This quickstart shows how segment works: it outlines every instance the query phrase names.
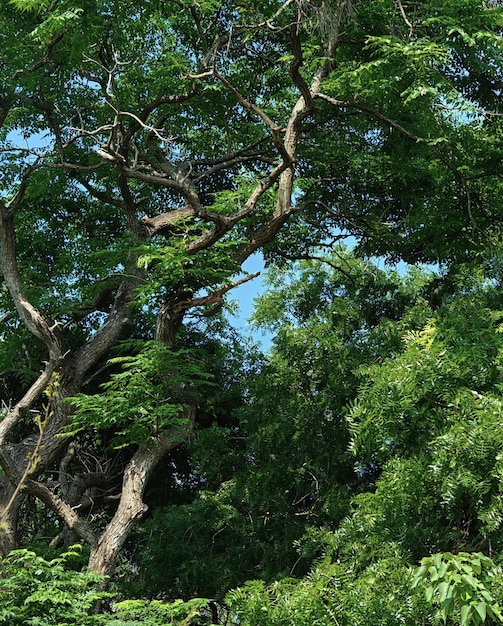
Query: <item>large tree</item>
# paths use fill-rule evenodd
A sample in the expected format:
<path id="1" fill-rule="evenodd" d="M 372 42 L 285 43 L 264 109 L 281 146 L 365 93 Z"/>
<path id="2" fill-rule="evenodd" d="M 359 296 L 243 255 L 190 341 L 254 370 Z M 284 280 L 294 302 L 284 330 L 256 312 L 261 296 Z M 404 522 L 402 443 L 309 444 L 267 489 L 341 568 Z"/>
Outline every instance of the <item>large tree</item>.
<path id="1" fill-rule="evenodd" d="M 303 486 L 306 524 L 303 537 L 296 541 L 298 560 L 282 580 L 267 584 L 263 576 L 230 593 L 228 599 L 242 624 L 390 624 L 501 624 L 502 541 L 503 515 L 501 457 L 502 391 L 501 272 L 469 265 L 442 276 L 415 268 L 403 277 L 344 255 L 346 275 L 310 264 L 289 273 L 283 272 L 273 291 L 261 299 L 260 319 L 270 322 L 273 315 L 279 331 L 268 372 L 274 383 L 258 379 L 263 388 L 281 384 L 287 391 L 278 404 L 278 417 L 259 399 L 252 407 L 250 446 L 247 494 L 254 495 L 266 483 L 262 496 L 271 527 L 283 519 L 290 534 L 296 523 L 291 519 L 299 510 L 299 488 L 310 473 L 311 486 Z M 278 421 L 291 436 L 277 447 L 270 446 Z M 305 558 L 313 565 L 308 575 L 295 580 L 299 563 Z M 341 482 L 340 469 L 353 466 L 353 479 L 344 478 L 345 493 L 337 488 Z M 286 512 L 276 502 L 294 497 Z M 337 513 L 337 507 L 346 506 L 344 520 Z M 346 463 L 341 457 L 341 438 L 344 448 Z M 423 576 L 428 584 L 415 586 Z"/>
<path id="2" fill-rule="evenodd" d="M 145 512 L 144 489 L 159 462 L 192 434 L 208 376 L 188 331 L 218 312 L 226 293 L 239 282 L 240 265 L 260 248 L 272 255 L 301 257 L 350 233 L 356 237 L 361 251 L 410 260 L 447 260 L 466 255 L 488 236 L 497 236 L 501 211 L 501 129 L 498 97 L 501 89 L 501 10 L 479 0 L 436 2 L 365 1 L 305 2 L 135 2 L 108 0 L 13 0 L 0 7 L 0 102 L 2 185 L 0 212 L 3 419 L 0 423 L 0 550 L 4 555 L 19 544 L 20 517 L 35 500 L 54 522 L 55 535 L 65 526 L 91 546 L 90 568 L 109 573 L 129 532 Z M 112 457 L 93 454 L 101 441 L 120 450 Z"/>

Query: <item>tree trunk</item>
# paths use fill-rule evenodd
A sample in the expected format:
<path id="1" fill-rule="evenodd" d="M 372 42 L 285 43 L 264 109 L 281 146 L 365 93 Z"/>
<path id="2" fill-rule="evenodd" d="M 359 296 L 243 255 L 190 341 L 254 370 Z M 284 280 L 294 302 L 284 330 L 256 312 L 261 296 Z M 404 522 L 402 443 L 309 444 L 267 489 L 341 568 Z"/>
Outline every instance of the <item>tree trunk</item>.
<path id="1" fill-rule="evenodd" d="M 14 489 L 6 477 L 0 477 L 0 556 L 5 557 L 13 550 L 18 547 L 17 536 L 16 532 L 18 511 L 21 503 L 21 495 L 14 503 L 10 503 L 12 495 L 14 494 Z"/>
<path id="2" fill-rule="evenodd" d="M 159 461 L 170 451 L 189 437 L 193 429 L 195 414 L 195 409 L 191 409 L 187 411 L 187 423 L 184 429 L 172 433 L 170 437 L 160 436 L 146 447 L 138 450 L 129 463 L 124 473 L 121 497 L 116 512 L 98 540 L 98 544 L 91 552 L 89 562 L 89 569 L 106 576 L 113 570 L 117 556 L 135 524 L 141 519 L 147 508 L 143 501 L 143 496 L 149 480 Z"/>

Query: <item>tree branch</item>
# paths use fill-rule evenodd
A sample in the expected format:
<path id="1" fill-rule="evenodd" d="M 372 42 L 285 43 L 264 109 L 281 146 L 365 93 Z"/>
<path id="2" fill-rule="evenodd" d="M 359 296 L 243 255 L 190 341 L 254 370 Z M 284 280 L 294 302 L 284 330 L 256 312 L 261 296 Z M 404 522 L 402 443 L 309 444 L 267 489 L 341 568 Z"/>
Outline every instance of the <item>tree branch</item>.
<path id="1" fill-rule="evenodd" d="M 409 131 L 397 122 L 370 106 L 354 101 L 341 101 L 321 93 L 317 93 L 316 97 L 329 103 L 339 108 L 353 108 L 363 112 L 369 113 L 369 114 L 383 122 L 387 125 L 399 131 L 403 135 L 414 141 L 419 141 L 420 137 Z"/>
<path id="2" fill-rule="evenodd" d="M 331 104 L 340 108 L 353 108 L 368 113 L 373 117 L 383 122 L 387 125 L 397 130 L 404 136 L 416 142 L 422 141 L 427 144 L 427 140 L 421 138 L 408 130 L 398 123 L 374 108 L 355 101 L 341 101 L 326 95 L 319 93 L 317 97 Z M 474 219 L 471 206 L 472 202 L 471 198 L 471 194 L 467 184 L 467 179 L 451 160 L 445 154 L 442 150 L 439 150 L 437 146 L 433 145 L 429 147 L 438 158 L 452 173 L 458 184 L 460 184 L 466 199 L 466 209 L 471 223 L 474 229 L 478 228 Z"/>
<path id="3" fill-rule="evenodd" d="M 83 178 L 76 176 L 76 180 L 88 191 L 90 195 L 104 203 L 113 206 L 124 209 L 124 203 L 120 200 L 116 198 L 111 197 L 95 188 L 89 181 Z"/>
<path id="4" fill-rule="evenodd" d="M 152 237 L 162 231 L 184 221 L 186 218 L 193 217 L 197 214 L 191 205 L 185 205 L 183 208 L 152 217 L 144 216 L 141 221 L 149 237 Z"/>
<path id="5" fill-rule="evenodd" d="M 62 40 L 66 33 L 64 30 L 63 32 L 56 34 L 48 44 L 46 52 L 44 56 L 40 59 L 27 68 L 18 70 L 14 74 L 14 78 L 17 78 L 17 76 L 27 71 L 31 72 L 36 70 L 40 68 L 49 63 L 52 52 L 55 46 Z"/>
<path id="6" fill-rule="evenodd" d="M 213 74 L 235 97 L 242 107 L 257 114 L 273 132 L 279 130 L 279 127 L 269 118 L 265 112 L 256 105 L 246 100 L 230 82 L 214 68 L 213 70 Z"/>
<path id="7" fill-rule="evenodd" d="M 300 45 L 299 30 L 299 23 L 297 22 L 291 26 L 290 33 L 294 58 L 290 66 L 290 75 L 296 86 L 297 86 L 303 97 L 307 108 L 310 109 L 313 105 L 312 95 L 308 86 L 299 71 L 304 62 L 301 44 Z"/>
<path id="8" fill-rule="evenodd" d="M 123 171 L 127 177 L 136 179 L 149 184 L 164 187 L 172 190 L 182 195 L 188 204 L 195 210 L 196 214 L 204 213 L 202 205 L 196 192 L 180 180 L 174 180 L 163 173 L 157 171 L 149 167 L 152 173 L 145 172 L 139 169 L 134 169 L 124 166 Z"/>
<path id="9" fill-rule="evenodd" d="M 409 20 L 406 14 L 403 6 L 401 0 L 396 0 L 397 3 L 402 17 L 406 25 L 408 26 L 409 30 L 408 36 L 409 38 L 412 36 L 413 30 L 413 25 Z"/>
<path id="10" fill-rule="evenodd" d="M 72 359 L 74 366 L 74 371 L 76 380 L 82 380 L 88 370 L 96 364 L 110 349 L 115 344 L 130 321 L 129 316 L 129 301 L 136 285 L 129 283 L 124 283 L 119 289 L 116 296 L 110 313 L 107 320 L 75 354 Z"/>
<path id="11" fill-rule="evenodd" d="M 61 359 L 63 350 L 55 328 L 50 326 L 47 321 L 41 314 L 28 300 L 23 293 L 23 287 L 16 256 L 15 233 L 13 214 L 12 210 L 6 205 L 0 204 L 0 265 L 6 285 L 20 317 L 29 331 L 44 342 L 49 352 L 50 360 L 56 363 Z"/>
<path id="12" fill-rule="evenodd" d="M 97 545 L 98 541 L 96 533 L 92 529 L 89 524 L 80 518 L 73 508 L 54 493 L 46 486 L 39 482 L 32 480 L 27 480 L 23 488 L 23 492 L 36 496 L 40 500 L 49 508 L 57 514 L 67 525 L 74 532 L 89 545 L 93 548 Z"/>
<path id="13" fill-rule="evenodd" d="M 0 517 L 0 523 L 8 517 L 10 509 L 13 506 L 18 495 L 23 489 L 29 476 L 35 472 L 39 461 L 39 452 L 41 448 L 45 431 L 52 413 L 52 401 L 57 391 L 57 376 L 53 371 L 47 386 L 47 394 L 48 398 L 47 403 L 44 408 L 44 414 L 43 418 L 39 413 L 37 416 L 37 423 L 39 430 L 38 438 L 32 452 L 28 453 L 26 467 L 22 476 L 18 481 L 16 477 L 17 484 L 13 492 Z"/>
<path id="14" fill-rule="evenodd" d="M 243 284 L 252 280 L 260 275 L 260 272 L 256 272 L 228 284 L 212 292 L 208 295 L 179 302 L 176 306 L 177 310 L 184 311 L 194 308 L 213 305 L 221 302 L 224 295 L 233 289 Z"/>

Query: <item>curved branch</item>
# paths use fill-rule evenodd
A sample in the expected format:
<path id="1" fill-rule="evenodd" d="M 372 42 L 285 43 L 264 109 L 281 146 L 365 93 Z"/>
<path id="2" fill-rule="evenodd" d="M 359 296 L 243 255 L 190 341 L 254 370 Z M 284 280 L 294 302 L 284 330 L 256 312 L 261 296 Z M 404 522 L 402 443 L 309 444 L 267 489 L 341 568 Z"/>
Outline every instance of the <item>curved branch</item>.
<path id="1" fill-rule="evenodd" d="M 268 116 L 265 112 L 256 105 L 248 101 L 225 77 L 218 72 L 215 67 L 213 71 L 213 75 L 232 93 L 241 105 L 244 108 L 257 114 L 273 132 L 279 128 Z"/>
<path id="2" fill-rule="evenodd" d="M 36 496 L 40 500 L 60 517 L 66 524 L 73 531 L 91 547 L 95 547 L 98 541 L 97 536 L 88 523 L 81 519 L 71 506 L 65 502 L 43 484 L 33 480 L 28 480 L 23 487 L 23 492 Z"/>
<path id="3" fill-rule="evenodd" d="M 0 265 L 4 279 L 12 299 L 21 319 L 30 332 L 43 341 L 48 350 L 51 361 L 59 361 L 62 357 L 63 352 L 61 343 L 57 335 L 55 326 L 49 326 L 47 321 L 38 310 L 28 300 L 23 292 L 23 287 L 16 256 L 15 229 L 12 211 L 5 205 L 0 205 Z"/>
<path id="4" fill-rule="evenodd" d="M 185 425 L 176 428 L 168 435 L 162 435 L 145 447 L 136 452 L 125 469 L 120 500 L 115 514 L 99 538 L 97 545 L 92 549 L 89 564 L 90 570 L 107 575 L 113 568 L 117 555 L 135 524 L 141 519 L 148 508 L 143 501 L 143 496 L 149 480 L 160 460 L 192 434 L 196 410 L 189 406 L 185 412 L 186 421 Z"/>
<path id="5" fill-rule="evenodd" d="M 166 229 L 184 221 L 184 219 L 195 216 L 196 213 L 192 206 L 187 204 L 182 208 L 177 210 L 171 211 L 152 217 L 146 216 L 141 219 L 142 223 L 147 232 L 148 236 L 151 237 Z"/>
<path id="6" fill-rule="evenodd" d="M 397 130 L 406 137 L 414 141 L 420 141 L 420 137 L 409 131 L 397 122 L 372 107 L 356 101 L 341 101 L 321 93 L 317 93 L 316 97 L 329 103 L 339 108 L 353 108 L 363 112 L 369 113 L 373 117 L 383 122 L 387 125 Z"/>
<path id="7" fill-rule="evenodd" d="M 187 203 L 193 207 L 198 214 L 203 210 L 197 193 L 181 181 L 177 181 L 160 172 L 154 171 L 151 173 L 147 173 L 138 169 L 135 169 L 124 167 L 123 172 L 127 177 L 136 179 L 146 183 L 167 188 L 177 192 L 184 197 Z"/>
<path id="8" fill-rule="evenodd" d="M 260 272 L 255 272 L 231 283 L 229 283 L 205 296 L 186 300 L 178 303 L 175 308 L 181 311 L 185 311 L 191 308 L 207 306 L 218 304 L 222 301 L 222 297 L 231 290 L 256 278 L 260 275 Z"/>
<path id="9" fill-rule="evenodd" d="M 96 364 L 110 349 L 115 344 L 130 321 L 129 316 L 129 301 L 136 285 L 130 283 L 126 283 L 120 287 L 117 294 L 111 311 L 106 322 L 101 327 L 91 338 L 91 339 L 78 350 L 73 357 L 72 361 L 74 365 L 75 380 L 79 381 L 82 380 L 88 370 Z"/>
<path id="10" fill-rule="evenodd" d="M 308 86 L 304 79 L 301 75 L 299 71 L 303 64 L 304 60 L 299 35 L 299 23 L 291 25 L 290 35 L 294 57 L 294 58 L 290 66 L 290 76 L 301 93 L 308 108 L 312 108 L 313 104 L 312 95 Z"/>
<path id="11" fill-rule="evenodd" d="M 257 250 L 272 240 L 296 209 L 293 205 L 292 199 L 295 174 L 294 166 L 296 159 L 297 147 L 304 119 L 313 113 L 314 108 L 312 104 L 314 98 L 318 96 L 323 82 L 329 75 L 332 70 L 334 57 L 339 41 L 339 32 L 342 19 L 349 5 L 348 0 L 344 0 L 339 6 L 338 13 L 331 26 L 325 53 L 325 61 L 313 77 L 307 91 L 298 70 L 302 62 L 302 53 L 294 49 L 294 62 L 291 68 L 292 78 L 299 88 L 302 95 L 292 108 L 282 141 L 282 154 L 284 161 L 278 175 L 279 186 L 277 200 L 275 209 L 268 221 L 249 236 L 247 241 L 237 252 L 233 257 L 237 262 L 241 263 Z M 295 24 L 291 30 L 292 40 L 294 47 L 299 44 L 295 36 Z"/>
<path id="12" fill-rule="evenodd" d="M 66 31 L 62 31 L 54 36 L 51 41 L 47 45 L 47 49 L 44 56 L 40 59 L 27 68 L 18 70 L 14 74 L 14 78 L 26 71 L 34 71 L 40 68 L 49 63 L 51 59 L 51 55 L 55 46 L 62 40 L 66 33 Z"/>

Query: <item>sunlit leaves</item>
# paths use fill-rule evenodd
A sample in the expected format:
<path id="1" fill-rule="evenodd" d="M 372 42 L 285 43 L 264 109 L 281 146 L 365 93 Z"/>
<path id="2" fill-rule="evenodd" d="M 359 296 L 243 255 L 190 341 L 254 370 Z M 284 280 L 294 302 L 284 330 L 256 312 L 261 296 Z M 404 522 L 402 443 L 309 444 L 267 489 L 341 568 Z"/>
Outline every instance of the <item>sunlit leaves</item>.
<path id="1" fill-rule="evenodd" d="M 94 621 L 90 614 L 95 603 L 109 595 L 98 588 L 103 579 L 98 575 L 78 569 L 81 547 L 76 545 L 71 547 L 58 557 L 48 560 L 29 550 L 15 550 L 5 559 L 0 559 L 0 592 L 2 599 L 0 607 L 0 624 L 22 626 L 29 624 L 40 626 L 48 626 L 52 624 L 96 624 L 101 622 Z"/>
<path id="2" fill-rule="evenodd" d="M 70 400 L 76 409 L 66 434 L 75 433 L 87 428 L 99 430 L 113 429 L 114 435 L 111 443 L 112 447 L 121 447 L 133 444 L 145 445 L 150 439 L 159 435 L 183 430 L 187 419 L 183 414 L 184 407 L 194 403 L 203 386 L 210 383 L 208 375 L 197 361 L 196 353 L 186 350 L 173 351 L 162 344 L 155 342 L 145 342 L 134 356 L 116 357 L 109 362 L 111 366 L 120 366 L 120 371 L 112 374 L 109 381 L 103 385 L 103 391 L 95 395 L 80 394 Z M 133 341 L 130 349 L 142 344 Z"/>
<path id="3" fill-rule="evenodd" d="M 415 572 L 413 585 L 417 587 L 421 582 L 426 594 L 427 601 L 438 606 L 444 623 L 462 624 L 460 626 L 478 625 L 485 622 L 486 618 L 497 623 L 503 622 L 503 614 L 497 598 L 500 594 L 498 588 L 501 584 L 502 576 L 501 569 L 494 563 L 492 559 L 481 553 L 472 553 L 460 552 L 456 554 L 446 553 L 432 555 L 421 560 L 421 565 Z"/>
<path id="4" fill-rule="evenodd" d="M 489 355 L 495 358 L 502 345 L 489 311 L 481 307 L 477 299 L 459 297 L 459 301 L 452 304 L 439 314 L 438 318 L 417 331 L 405 335 L 402 353 L 361 372 L 365 379 L 358 398 L 350 410 L 349 418 L 354 434 L 354 448 L 357 453 L 367 449 L 367 454 L 375 453 L 382 454 L 407 453 L 425 442 L 424 437 L 429 437 L 457 419 L 463 404 L 458 402 L 462 388 L 480 392 L 497 381 L 497 362 L 488 360 Z M 472 315 L 467 318 L 467 311 L 473 311 Z"/>

